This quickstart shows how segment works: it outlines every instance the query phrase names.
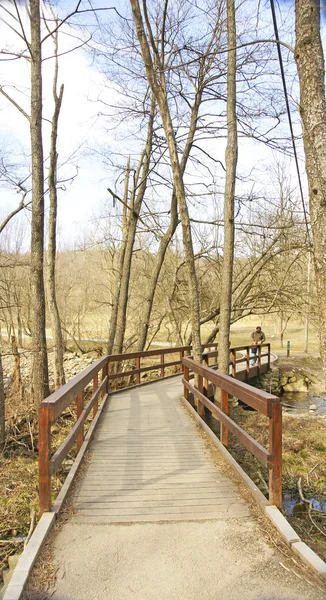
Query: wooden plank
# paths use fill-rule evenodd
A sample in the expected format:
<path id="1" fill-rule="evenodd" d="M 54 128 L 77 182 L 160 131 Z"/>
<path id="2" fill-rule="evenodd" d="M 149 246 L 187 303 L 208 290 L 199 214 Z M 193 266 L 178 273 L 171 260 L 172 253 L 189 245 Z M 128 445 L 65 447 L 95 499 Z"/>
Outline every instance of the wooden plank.
<path id="1" fill-rule="evenodd" d="M 215 513 L 192 513 L 173 515 L 169 514 L 151 515 L 146 514 L 134 516 L 128 515 L 128 517 L 116 516 L 111 515 L 110 517 L 101 515 L 96 516 L 92 515 L 78 515 L 73 518 L 73 522 L 89 524 L 134 523 L 156 523 L 173 522 L 206 521 L 227 520 L 235 518 L 248 520 L 250 513 L 245 510 L 233 510 L 232 513 L 222 513 L 218 511 Z"/>
<path id="2" fill-rule="evenodd" d="M 206 514 L 213 513 L 213 514 L 220 513 L 220 514 L 232 512 L 232 509 L 248 512 L 247 506 L 243 503 L 232 502 L 232 503 L 222 505 L 217 507 L 215 504 L 208 505 L 203 509 L 202 505 L 192 506 L 186 506 L 176 507 L 170 506 L 142 507 L 123 507 L 111 508 L 106 510 L 105 506 L 101 507 L 97 507 L 85 508 L 79 512 L 83 514 L 95 515 L 117 516 L 122 515 L 126 517 L 129 516 L 135 516 L 143 514 L 153 515 L 168 514 L 173 515 L 195 513 L 198 512 L 200 513 L 205 512 Z"/>

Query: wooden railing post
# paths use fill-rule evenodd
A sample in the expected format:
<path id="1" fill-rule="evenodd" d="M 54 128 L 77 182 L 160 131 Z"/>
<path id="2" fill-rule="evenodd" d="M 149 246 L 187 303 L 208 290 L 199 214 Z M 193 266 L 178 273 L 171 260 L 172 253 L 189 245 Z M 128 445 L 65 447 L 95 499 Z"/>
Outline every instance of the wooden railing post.
<path id="1" fill-rule="evenodd" d="M 225 392 L 227 391 L 220 389 L 221 395 L 220 394 L 221 401 L 221 408 L 223 412 L 224 412 L 227 416 L 229 412 L 228 397 L 228 392 Z M 220 439 L 222 444 L 227 448 L 228 446 L 228 441 L 229 431 L 225 425 L 221 423 L 220 430 Z"/>
<path id="2" fill-rule="evenodd" d="M 181 351 L 180 354 L 180 362 L 181 360 L 180 368 L 180 372 L 183 372 L 183 366 L 182 361 L 184 357 L 184 351 Z"/>
<path id="3" fill-rule="evenodd" d="M 140 357 L 136 357 L 138 358 L 135 358 L 135 367 L 136 371 L 140 369 Z M 140 375 L 139 371 L 138 373 L 136 372 L 135 376 L 136 384 L 140 384 Z"/>
<path id="4" fill-rule="evenodd" d="M 272 456 L 271 467 L 269 473 L 269 498 L 270 502 L 278 507 L 282 508 L 282 407 L 280 401 L 275 400 L 271 404 L 270 429 L 270 433 L 269 450 Z"/>
<path id="5" fill-rule="evenodd" d="M 51 486 L 50 463 L 49 463 L 51 455 L 51 424 L 49 420 L 49 412 L 47 408 L 41 404 L 39 410 L 39 487 L 40 517 L 45 512 L 51 511 Z"/>
<path id="6" fill-rule="evenodd" d="M 208 396 L 208 389 L 209 383 L 207 379 L 205 377 L 203 380 L 203 393 L 207 398 Z M 203 354 L 202 361 L 204 365 L 208 367 L 209 365 L 209 359 L 207 355 L 208 354 Z"/>
<path id="7" fill-rule="evenodd" d="M 105 386 L 105 389 L 103 389 L 102 394 L 102 399 L 109 391 L 109 363 L 107 363 L 102 370 L 102 381 L 107 375 L 108 379 L 107 382 Z"/>
<path id="8" fill-rule="evenodd" d="M 163 378 L 164 378 L 164 353 L 160 354 L 160 360 L 162 367 L 161 365 L 160 372 L 160 377 Z"/>
<path id="9" fill-rule="evenodd" d="M 232 361 L 231 369 L 232 377 L 236 378 L 236 351 L 233 349 L 232 348 L 231 355 L 231 363 Z"/>
<path id="10" fill-rule="evenodd" d="M 95 393 L 98 387 L 98 374 L 96 374 L 93 379 L 93 384 L 92 388 L 93 394 Z M 93 408 L 93 419 L 96 415 L 98 410 L 98 400 L 95 401 Z M 103 379 L 103 374 L 104 368 L 102 371 L 102 377 Z"/>
<path id="11" fill-rule="evenodd" d="M 78 420 L 82 413 L 84 405 L 84 391 L 82 391 L 77 395 L 76 404 L 77 416 L 77 420 Z M 82 427 L 77 437 L 77 451 L 79 451 L 83 443 L 84 439 L 84 427 Z"/>
<path id="12" fill-rule="evenodd" d="M 199 416 L 203 419 L 205 420 L 205 413 L 204 406 L 200 399 L 198 398 L 197 408 Z M 202 376 L 198 374 L 198 390 L 202 395 L 203 393 L 203 376 Z"/>
<path id="13" fill-rule="evenodd" d="M 258 350 L 258 360 L 257 364 L 258 376 L 260 375 L 261 365 L 261 345 L 259 345 L 257 346 Z"/>
<path id="14" fill-rule="evenodd" d="M 189 369 L 188 367 L 184 365 L 184 378 L 188 383 L 189 381 Z M 187 401 L 189 401 L 189 392 L 188 388 L 184 385 L 184 396 Z"/>
<path id="15" fill-rule="evenodd" d="M 268 359 L 267 368 L 268 372 L 270 369 L 270 343 L 268 343 L 267 346 L 268 354 L 268 356 L 267 361 Z"/>
<path id="16" fill-rule="evenodd" d="M 249 381 L 250 367 L 250 354 L 249 345 L 246 349 L 246 372 L 245 381 L 247 382 Z"/>

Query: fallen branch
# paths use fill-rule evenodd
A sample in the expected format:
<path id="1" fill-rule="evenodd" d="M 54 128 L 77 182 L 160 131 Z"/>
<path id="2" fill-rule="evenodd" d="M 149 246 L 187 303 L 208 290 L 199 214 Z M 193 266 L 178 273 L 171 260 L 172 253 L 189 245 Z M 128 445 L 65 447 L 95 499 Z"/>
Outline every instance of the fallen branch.
<path id="1" fill-rule="evenodd" d="M 36 515 L 35 510 L 32 510 L 31 513 L 31 521 L 29 531 L 26 539 L 24 543 L 24 549 L 25 549 L 31 537 L 36 526 Z"/>
<path id="2" fill-rule="evenodd" d="M 313 508 L 312 506 L 312 502 L 306 499 L 303 494 L 302 489 L 301 480 L 302 482 L 301 476 L 298 481 L 298 490 L 301 501 L 307 504 L 308 504 L 308 515 L 311 522 L 318 531 L 325 537 L 326 537 L 326 533 L 316 524 L 312 516 L 311 512 Z"/>

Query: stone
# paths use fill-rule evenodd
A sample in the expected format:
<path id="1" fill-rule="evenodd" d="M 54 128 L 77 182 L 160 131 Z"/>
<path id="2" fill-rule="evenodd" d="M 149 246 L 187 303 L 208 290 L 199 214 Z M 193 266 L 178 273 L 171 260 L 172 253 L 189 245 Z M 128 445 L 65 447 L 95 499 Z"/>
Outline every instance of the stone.
<path id="1" fill-rule="evenodd" d="M 309 408 L 310 411 L 314 411 L 318 409 L 317 408 L 315 404 L 312 404 Z"/>
<path id="2" fill-rule="evenodd" d="M 288 378 L 283 376 L 282 378 L 281 376 L 280 383 L 280 384 L 282 387 L 288 383 Z"/>
<path id="3" fill-rule="evenodd" d="M 283 373 L 283 377 L 290 378 L 295 376 L 295 375 L 294 371 L 288 371 Z"/>
<path id="4" fill-rule="evenodd" d="M 297 378 L 294 376 L 288 379 L 289 383 L 295 383 L 297 382 Z"/>

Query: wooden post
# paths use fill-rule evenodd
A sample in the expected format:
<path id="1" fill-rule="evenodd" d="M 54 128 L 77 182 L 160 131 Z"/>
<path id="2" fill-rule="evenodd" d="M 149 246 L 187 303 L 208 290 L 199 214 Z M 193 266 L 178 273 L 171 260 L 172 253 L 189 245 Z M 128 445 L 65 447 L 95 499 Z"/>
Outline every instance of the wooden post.
<path id="1" fill-rule="evenodd" d="M 247 382 L 249 381 L 250 365 L 250 356 L 249 345 L 246 349 L 246 370 L 245 381 Z"/>
<path id="2" fill-rule="evenodd" d="M 51 424 L 49 420 L 49 412 L 47 408 L 41 404 L 39 410 L 39 494 L 40 516 L 45 512 L 51 511 L 51 486 L 50 463 L 49 463 L 51 456 Z"/>
<path id="3" fill-rule="evenodd" d="M 260 375 L 261 367 L 261 345 L 259 345 L 257 346 L 258 354 L 257 371 L 258 376 Z"/>
<path id="4" fill-rule="evenodd" d="M 180 351 L 180 362 L 181 360 L 180 368 L 180 372 L 183 372 L 183 366 L 182 362 L 184 355 L 184 351 Z"/>
<path id="5" fill-rule="evenodd" d="M 189 368 L 186 366 L 184 366 L 184 378 L 188 383 L 189 381 Z M 187 401 L 189 401 L 189 390 L 184 384 L 184 396 Z"/>
<path id="6" fill-rule="evenodd" d="M 102 372 L 102 381 L 107 376 L 108 378 L 105 388 L 102 392 L 102 399 L 109 391 L 109 363 L 108 363 L 103 367 Z"/>
<path id="7" fill-rule="evenodd" d="M 135 359 L 136 375 L 136 384 L 140 384 L 140 371 L 139 373 L 140 365 L 140 357 L 139 357 Z M 138 369 L 138 373 L 137 371 Z"/>
<path id="8" fill-rule="evenodd" d="M 270 369 L 270 343 L 268 343 L 267 346 L 268 354 L 268 356 L 267 361 L 268 359 L 267 368 L 268 372 Z"/>
<path id="9" fill-rule="evenodd" d="M 164 378 L 164 353 L 160 354 L 161 367 L 160 370 L 160 377 L 163 378 Z"/>
<path id="10" fill-rule="evenodd" d="M 275 400 L 271 405 L 271 413 L 269 425 L 270 434 L 269 445 L 269 450 L 272 456 L 271 466 L 269 473 L 269 499 L 272 504 L 280 508 L 282 507 L 282 407 L 279 401 Z"/>
<path id="11" fill-rule="evenodd" d="M 228 392 L 225 392 L 227 391 L 220 389 L 221 395 L 220 394 L 221 401 L 221 409 L 224 413 L 228 415 L 229 411 L 228 400 Z M 228 446 L 228 439 L 229 431 L 225 425 L 221 423 L 220 432 L 220 440 L 223 445 L 227 448 Z"/>
<path id="12" fill-rule="evenodd" d="M 77 421 L 80 416 L 83 410 L 84 400 L 84 390 L 77 395 L 76 403 L 77 415 Z M 83 426 L 77 436 L 77 452 L 79 451 L 83 443 L 84 439 L 84 426 Z"/>
<path id="13" fill-rule="evenodd" d="M 236 378 L 236 352 L 237 351 L 233 350 L 231 352 L 231 357 L 232 365 L 231 370 L 232 368 L 232 377 Z"/>
<path id="14" fill-rule="evenodd" d="M 95 393 L 98 387 L 98 374 L 96 374 L 93 379 L 93 384 L 92 388 L 93 394 Z M 98 401 L 97 399 L 93 406 L 93 419 L 96 415 L 98 410 Z M 103 374 L 104 368 L 102 371 L 102 380 L 103 378 Z M 103 392 L 102 393 L 103 395 Z"/>
<path id="15" fill-rule="evenodd" d="M 200 399 L 198 399 L 197 407 L 198 413 L 201 418 L 205 420 L 205 413 L 204 406 Z M 203 376 L 202 376 L 198 374 L 198 391 L 203 394 Z"/>
<path id="16" fill-rule="evenodd" d="M 209 384 L 207 379 L 205 377 L 203 380 L 203 393 L 207 398 L 208 396 L 208 386 Z M 209 365 L 208 361 L 209 361 L 207 354 L 204 354 L 202 358 L 202 361 L 204 365 L 208 367 Z"/>

